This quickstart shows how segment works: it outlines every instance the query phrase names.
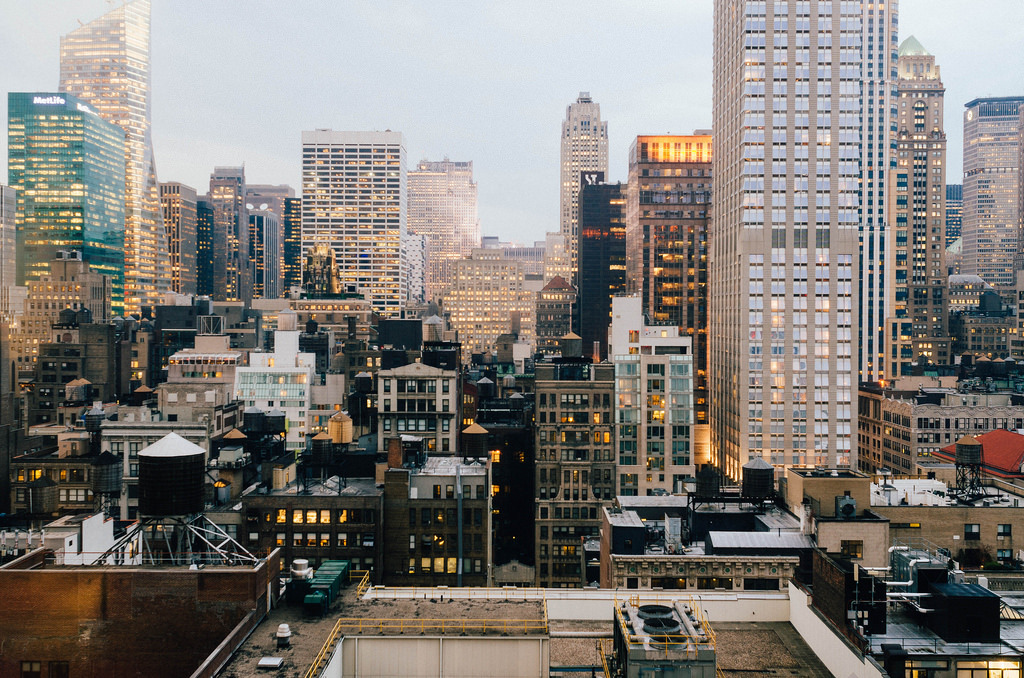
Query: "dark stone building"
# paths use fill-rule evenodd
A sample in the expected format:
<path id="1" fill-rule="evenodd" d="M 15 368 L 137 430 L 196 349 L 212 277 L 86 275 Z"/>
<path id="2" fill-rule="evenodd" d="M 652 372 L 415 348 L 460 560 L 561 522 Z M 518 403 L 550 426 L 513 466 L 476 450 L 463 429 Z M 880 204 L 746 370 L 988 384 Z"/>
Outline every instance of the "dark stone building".
<path id="1" fill-rule="evenodd" d="M 579 197 L 579 226 L 576 315 L 575 328 L 583 341 L 584 353 L 602 360 L 607 357 L 607 333 L 611 320 L 611 297 L 625 292 L 625 267 L 626 245 L 624 215 L 624 187 L 620 184 L 583 185 Z M 599 346 L 599 353 L 593 350 L 595 343 Z"/>

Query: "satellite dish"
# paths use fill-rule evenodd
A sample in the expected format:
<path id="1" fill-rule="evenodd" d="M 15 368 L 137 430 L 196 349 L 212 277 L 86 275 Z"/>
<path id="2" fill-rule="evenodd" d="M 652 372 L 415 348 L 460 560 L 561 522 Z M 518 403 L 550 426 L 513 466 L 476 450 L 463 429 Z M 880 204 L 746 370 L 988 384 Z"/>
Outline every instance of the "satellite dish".
<path id="1" fill-rule="evenodd" d="M 246 205 L 246 209 L 249 210 L 250 210 L 254 209 L 254 205 L 250 203 L 247 203 Z"/>
<path id="2" fill-rule="evenodd" d="M 268 210 L 269 209 L 269 205 L 266 203 L 262 203 L 259 208 L 262 211 Z"/>

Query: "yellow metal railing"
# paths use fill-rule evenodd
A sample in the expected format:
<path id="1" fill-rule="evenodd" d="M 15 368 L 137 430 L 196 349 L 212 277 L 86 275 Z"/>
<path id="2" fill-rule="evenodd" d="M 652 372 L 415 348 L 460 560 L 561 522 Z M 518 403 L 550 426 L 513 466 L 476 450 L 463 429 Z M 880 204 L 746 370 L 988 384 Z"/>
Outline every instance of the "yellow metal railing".
<path id="1" fill-rule="evenodd" d="M 305 678 L 317 678 L 327 662 L 335 647 L 340 636 L 341 628 L 341 620 L 339 620 L 332 629 L 324 645 L 314 659 L 308 670 L 305 674 Z"/>
<path id="2" fill-rule="evenodd" d="M 361 574 L 361 576 L 357 585 L 356 592 L 357 597 L 361 598 L 370 587 L 371 586 L 370 579 L 370 572 L 367 570 L 358 570 L 350 572 L 350 581 Z"/>
<path id="3" fill-rule="evenodd" d="M 380 586 L 374 586 L 372 593 L 374 598 L 381 599 L 445 599 L 474 600 L 543 601 L 546 597 L 545 589 L 516 587 L 427 587 L 405 586 L 394 587 Z"/>
<path id="4" fill-rule="evenodd" d="M 612 639 L 601 639 L 597 641 L 599 655 L 600 657 L 605 678 L 611 678 L 612 674 L 609 664 L 609 657 L 613 656 L 614 652 Z"/>
<path id="5" fill-rule="evenodd" d="M 424 633 L 431 632 L 435 633 L 496 632 L 508 633 L 517 632 L 528 633 L 547 632 L 547 624 L 545 619 L 442 619 L 396 618 L 369 619 L 364 618 L 340 618 L 335 627 L 340 633 L 404 633 L 413 632 Z"/>

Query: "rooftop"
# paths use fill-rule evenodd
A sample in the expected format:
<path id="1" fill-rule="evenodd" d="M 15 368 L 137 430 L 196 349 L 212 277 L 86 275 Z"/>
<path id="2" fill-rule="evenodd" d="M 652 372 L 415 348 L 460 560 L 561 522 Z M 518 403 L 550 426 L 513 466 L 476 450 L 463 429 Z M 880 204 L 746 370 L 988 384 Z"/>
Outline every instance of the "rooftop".
<path id="1" fill-rule="evenodd" d="M 920 477 L 889 477 L 881 476 L 882 483 L 871 483 L 871 507 L 900 506 L 928 506 L 943 507 L 965 505 L 945 483 L 939 480 Z M 984 487 L 984 495 L 968 502 L 978 507 L 1003 507 L 1018 506 L 1022 500 L 1021 497 L 994 487 Z"/>

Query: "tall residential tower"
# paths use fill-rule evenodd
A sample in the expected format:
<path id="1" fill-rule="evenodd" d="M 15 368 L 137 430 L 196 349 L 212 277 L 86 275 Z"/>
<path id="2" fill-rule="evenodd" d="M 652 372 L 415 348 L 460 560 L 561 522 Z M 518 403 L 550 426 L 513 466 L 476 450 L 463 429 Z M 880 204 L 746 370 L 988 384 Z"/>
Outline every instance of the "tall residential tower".
<path id="1" fill-rule="evenodd" d="M 126 161 L 124 197 L 125 203 L 124 263 L 125 275 L 125 310 L 134 311 L 163 303 L 162 294 L 170 289 L 171 275 L 168 242 L 163 223 L 151 135 L 150 50 L 150 0 L 132 0 L 62 37 L 60 43 L 60 90 L 80 98 L 105 119 L 121 127 L 125 134 Z"/>

